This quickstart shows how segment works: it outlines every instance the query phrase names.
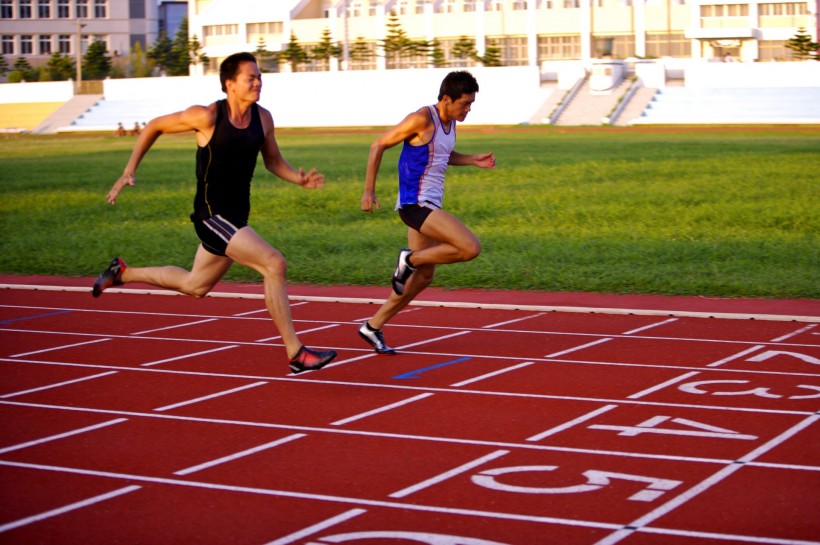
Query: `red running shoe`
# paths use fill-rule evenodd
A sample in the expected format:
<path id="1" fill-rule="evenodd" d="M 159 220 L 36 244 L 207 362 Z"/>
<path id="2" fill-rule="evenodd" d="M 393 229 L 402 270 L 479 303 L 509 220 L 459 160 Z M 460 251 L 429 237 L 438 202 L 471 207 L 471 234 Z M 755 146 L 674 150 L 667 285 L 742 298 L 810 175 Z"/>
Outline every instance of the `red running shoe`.
<path id="1" fill-rule="evenodd" d="M 98 297 L 106 289 L 112 286 L 124 285 L 121 279 L 123 272 L 127 267 L 126 263 L 118 257 L 115 257 L 111 262 L 107 269 L 96 279 L 92 291 L 93 296 Z"/>
<path id="2" fill-rule="evenodd" d="M 289 364 L 290 368 L 295 375 L 304 371 L 311 371 L 320 369 L 330 362 L 338 355 L 334 350 L 326 351 L 315 351 L 303 346 L 302 346 L 295 357 L 291 359 Z"/>

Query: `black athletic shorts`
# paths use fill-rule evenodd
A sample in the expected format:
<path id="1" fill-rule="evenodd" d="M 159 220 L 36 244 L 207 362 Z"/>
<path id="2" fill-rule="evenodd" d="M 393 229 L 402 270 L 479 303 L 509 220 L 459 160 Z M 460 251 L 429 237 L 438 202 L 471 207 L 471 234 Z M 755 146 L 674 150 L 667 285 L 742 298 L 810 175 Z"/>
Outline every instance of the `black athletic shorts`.
<path id="1" fill-rule="evenodd" d="M 247 223 L 235 220 L 228 220 L 220 215 L 216 215 L 206 219 L 199 218 L 192 213 L 191 220 L 194 224 L 195 230 L 202 245 L 207 251 L 215 255 L 222 256 L 226 256 L 226 249 L 229 242 L 239 229 L 246 226 Z"/>
<path id="2" fill-rule="evenodd" d="M 400 217 L 405 224 L 414 229 L 420 232 L 421 227 L 427 218 L 434 210 L 439 209 L 434 204 L 426 203 L 416 204 L 404 205 L 398 210 Z"/>

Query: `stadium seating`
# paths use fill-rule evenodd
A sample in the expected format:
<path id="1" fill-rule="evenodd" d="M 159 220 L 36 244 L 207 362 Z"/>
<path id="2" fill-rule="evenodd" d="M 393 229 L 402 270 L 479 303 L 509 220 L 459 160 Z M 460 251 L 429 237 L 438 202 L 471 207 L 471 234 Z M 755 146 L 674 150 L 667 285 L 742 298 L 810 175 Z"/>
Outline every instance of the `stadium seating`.
<path id="1" fill-rule="evenodd" d="M 182 97 L 176 101 L 167 98 L 148 98 L 140 100 L 101 100 L 77 119 L 69 126 L 61 129 L 65 131 L 80 130 L 85 131 L 94 130 L 111 131 L 121 122 L 126 130 L 130 130 L 136 123 L 143 124 L 158 116 L 183 109 L 191 105 Z"/>
<path id="2" fill-rule="evenodd" d="M 631 124 L 793 124 L 820 123 L 820 87 L 718 88 L 668 87 L 659 91 L 640 117 Z"/>

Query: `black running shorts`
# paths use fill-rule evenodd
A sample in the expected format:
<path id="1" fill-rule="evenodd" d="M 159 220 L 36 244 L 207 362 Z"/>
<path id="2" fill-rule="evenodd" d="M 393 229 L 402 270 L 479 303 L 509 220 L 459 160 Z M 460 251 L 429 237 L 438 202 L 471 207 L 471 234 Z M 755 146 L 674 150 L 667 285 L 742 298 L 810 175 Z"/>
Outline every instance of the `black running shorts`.
<path id="1" fill-rule="evenodd" d="M 400 217 L 405 224 L 414 229 L 420 232 L 421 227 L 429 215 L 437 208 L 433 205 L 425 203 L 421 205 L 417 204 L 404 205 L 398 210 Z"/>
<path id="2" fill-rule="evenodd" d="M 220 215 L 216 215 L 206 219 L 201 219 L 192 214 L 191 219 L 194 224 L 195 230 L 202 245 L 207 251 L 215 255 L 222 256 L 226 256 L 226 249 L 229 242 L 239 229 L 246 226 L 246 223 L 233 220 L 228 220 Z"/>

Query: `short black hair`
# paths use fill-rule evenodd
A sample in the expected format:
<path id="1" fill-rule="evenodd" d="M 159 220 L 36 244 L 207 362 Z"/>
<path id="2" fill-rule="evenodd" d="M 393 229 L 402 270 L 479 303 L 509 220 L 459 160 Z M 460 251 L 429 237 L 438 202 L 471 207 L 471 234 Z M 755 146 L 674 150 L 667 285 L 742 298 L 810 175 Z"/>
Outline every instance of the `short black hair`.
<path id="1" fill-rule="evenodd" d="M 226 81 L 235 79 L 242 62 L 249 62 L 258 63 L 254 55 L 248 52 L 240 52 L 228 56 L 220 65 L 220 79 L 222 90 L 223 92 L 227 92 Z"/>
<path id="2" fill-rule="evenodd" d="M 454 101 L 458 100 L 463 94 L 472 94 L 479 91 L 479 86 L 476 80 L 472 74 L 466 71 L 456 71 L 448 73 L 442 82 L 437 100 L 442 100 L 444 96 L 449 96 Z"/>

